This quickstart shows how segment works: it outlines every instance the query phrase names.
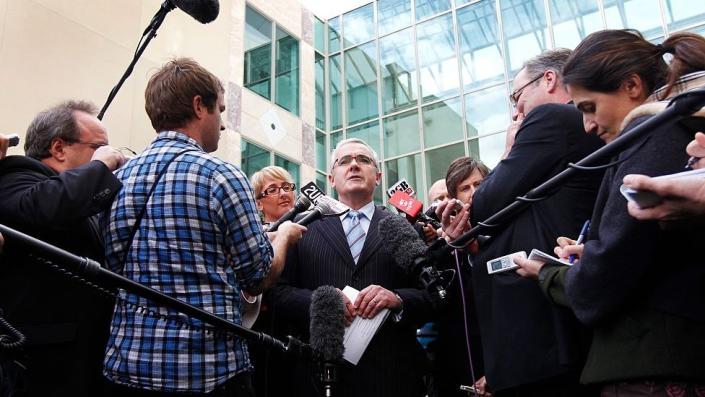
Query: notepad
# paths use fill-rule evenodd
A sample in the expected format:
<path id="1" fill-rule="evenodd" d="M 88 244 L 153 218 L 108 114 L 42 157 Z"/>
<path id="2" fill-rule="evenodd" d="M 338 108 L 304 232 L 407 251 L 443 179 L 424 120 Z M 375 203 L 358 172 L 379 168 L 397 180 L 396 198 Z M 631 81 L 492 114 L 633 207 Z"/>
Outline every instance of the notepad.
<path id="1" fill-rule="evenodd" d="M 372 339 L 386 319 L 390 313 L 390 309 L 384 308 L 375 317 L 368 319 L 364 319 L 359 316 L 355 317 L 351 325 L 345 329 L 344 340 L 344 351 L 343 358 L 347 361 L 357 366 L 357 364 L 367 348 Z M 351 302 L 355 302 L 358 295 L 359 291 L 347 285 L 342 291 Z"/>
<path id="2" fill-rule="evenodd" d="M 572 266 L 573 264 L 543 252 L 537 249 L 533 249 L 529 255 L 528 259 L 557 265 L 561 265 Z"/>

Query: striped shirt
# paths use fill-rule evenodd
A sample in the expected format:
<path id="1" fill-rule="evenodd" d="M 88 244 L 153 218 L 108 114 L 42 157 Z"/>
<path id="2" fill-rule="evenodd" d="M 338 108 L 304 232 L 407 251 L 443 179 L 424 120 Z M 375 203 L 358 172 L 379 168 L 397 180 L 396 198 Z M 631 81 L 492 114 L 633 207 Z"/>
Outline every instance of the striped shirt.
<path id="1" fill-rule="evenodd" d="M 141 155 L 131 160 L 115 173 L 124 186 L 117 196 L 109 213 L 104 214 L 102 221 L 106 247 L 106 260 L 110 269 L 126 277 L 238 324 L 241 320 L 240 290 L 257 287 L 269 271 L 273 253 L 271 245 L 260 225 L 251 186 L 239 168 L 205 153 L 194 140 L 179 132 L 168 131 L 160 133 Z M 236 374 L 252 369 L 245 342 L 238 338 L 226 339 L 200 330 L 201 322 L 132 294 L 120 290 L 120 296 L 128 302 L 150 309 L 152 315 L 119 302 L 115 307 L 106 351 L 104 375 L 115 383 L 147 389 L 168 392 L 178 391 L 209 392 Z M 133 240 L 131 248 L 126 252 L 130 233 L 137 216 L 148 198 L 147 209 Z M 151 197 L 147 196 L 161 169 L 178 154 L 176 160 L 170 163 Z"/>

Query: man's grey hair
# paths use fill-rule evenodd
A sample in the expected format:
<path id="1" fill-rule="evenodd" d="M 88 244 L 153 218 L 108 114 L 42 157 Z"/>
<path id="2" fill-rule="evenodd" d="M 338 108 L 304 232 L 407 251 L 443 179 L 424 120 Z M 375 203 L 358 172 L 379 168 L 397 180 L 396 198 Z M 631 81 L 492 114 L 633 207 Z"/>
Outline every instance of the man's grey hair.
<path id="1" fill-rule="evenodd" d="M 572 52 L 572 50 L 564 48 L 559 48 L 551 50 L 546 50 L 525 62 L 522 69 L 526 68 L 527 74 L 532 79 L 547 70 L 553 70 L 558 76 L 560 82 L 562 79 L 562 70 Z"/>
<path id="2" fill-rule="evenodd" d="M 74 112 L 81 111 L 95 116 L 98 110 L 96 106 L 90 102 L 78 100 L 68 100 L 39 113 L 32 121 L 27 129 L 25 140 L 24 149 L 27 156 L 40 160 L 51 156 L 50 150 L 52 142 L 55 138 L 59 138 L 68 143 L 75 143 L 80 141 L 80 132 L 75 117 Z"/>
<path id="3" fill-rule="evenodd" d="M 362 140 L 358 138 L 348 138 L 337 143 L 335 149 L 331 152 L 329 169 L 332 171 L 334 163 L 337 160 L 336 155 L 336 151 L 341 147 L 345 145 L 355 143 L 360 144 L 366 147 L 370 151 L 376 164 L 379 168 L 379 158 L 375 150 L 368 144 Z"/>

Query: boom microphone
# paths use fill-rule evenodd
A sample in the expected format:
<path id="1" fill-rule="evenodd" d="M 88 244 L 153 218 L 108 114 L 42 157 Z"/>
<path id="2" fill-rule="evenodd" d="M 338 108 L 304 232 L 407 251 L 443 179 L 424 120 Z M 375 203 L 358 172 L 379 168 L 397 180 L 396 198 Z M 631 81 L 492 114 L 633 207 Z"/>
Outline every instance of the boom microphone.
<path id="1" fill-rule="evenodd" d="M 332 396 L 332 386 L 337 381 L 336 370 L 336 363 L 341 360 L 344 350 L 343 342 L 345 329 L 344 316 L 344 305 L 341 293 L 333 286 L 320 286 L 312 294 L 310 309 L 310 346 L 321 361 L 321 380 L 327 397 Z"/>
<path id="2" fill-rule="evenodd" d="M 311 205 L 311 201 L 307 197 L 303 195 L 299 195 L 297 199 L 293 208 L 288 211 L 280 218 L 275 222 L 271 224 L 267 231 L 270 232 L 276 231 L 281 224 L 287 221 L 294 219 L 296 215 L 308 209 Z"/>
<path id="3" fill-rule="evenodd" d="M 440 271 L 436 269 L 435 263 L 446 258 L 449 251 L 445 251 L 445 240 L 439 239 L 430 248 L 425 245 L 411 225 L 404 218 L 397 216 L 388 216 L 379 221 L 379 232 L 382 237 L 388 253 L 393 256 L 395 262 L 410 274 L 418 278 L 419 284 L 429 292 L 435 305 L 443 304 L 447 295 L 447 289 L 455 276 L 455 270 L 449 269 Z"/>
<path id="4" fill-rule="evenodd" d="M 165 0 L 180 9 L 201 23 L 205 24 L 214 21 L 217 17 L 219 13 L 219 4 L 218 0 Z"/>

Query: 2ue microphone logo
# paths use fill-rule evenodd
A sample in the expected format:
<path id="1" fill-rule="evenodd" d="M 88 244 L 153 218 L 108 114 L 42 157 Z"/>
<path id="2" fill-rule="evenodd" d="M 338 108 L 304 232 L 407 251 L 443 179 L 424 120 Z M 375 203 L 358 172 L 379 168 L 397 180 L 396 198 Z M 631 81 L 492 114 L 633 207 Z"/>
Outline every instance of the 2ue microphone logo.
<path id="1" fill-rule="evenodd" d="M 302 195 L 309 199 L 315 205 L 317 201 L 320 197 L 325 195 L 323 191 L 313 182 L 310 182 L 305 185 L 301 187 L 300 191 Z"/>

